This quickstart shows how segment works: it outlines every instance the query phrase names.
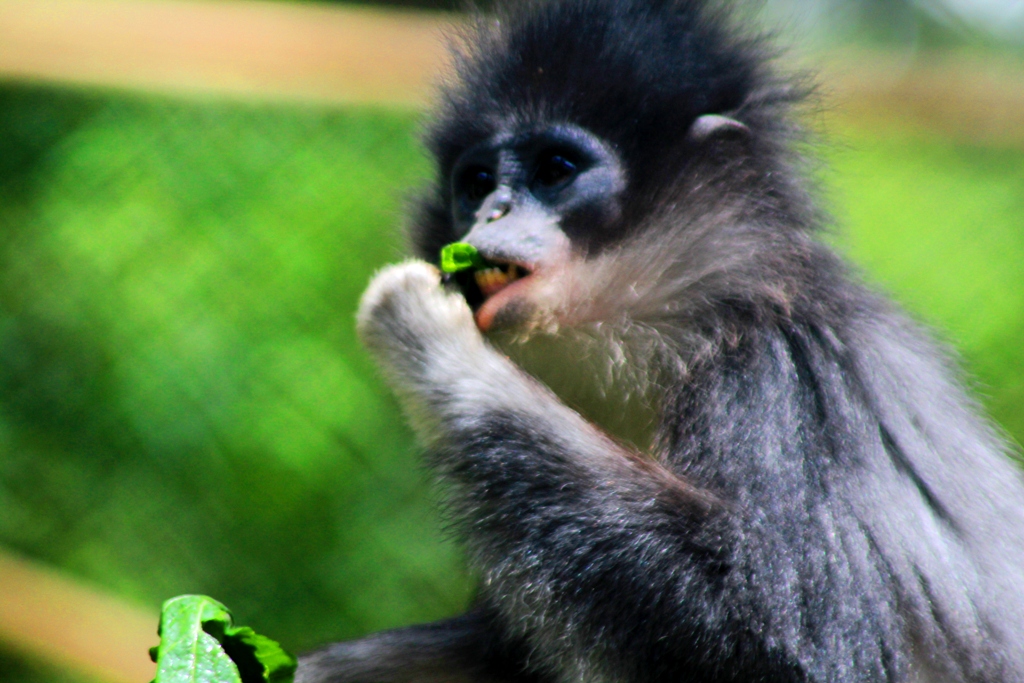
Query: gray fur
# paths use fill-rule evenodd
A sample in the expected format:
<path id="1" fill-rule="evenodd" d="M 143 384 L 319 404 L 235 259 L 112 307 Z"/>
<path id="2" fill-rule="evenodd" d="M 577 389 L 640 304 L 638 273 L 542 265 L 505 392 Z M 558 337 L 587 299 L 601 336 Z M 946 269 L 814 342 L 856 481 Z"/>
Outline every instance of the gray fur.
<path id="1" fill-rule="evenodd" d="M 488 235 L 501 245 L 480 242 L 485 258 L 527 261 L 537 267 L 485 337 L 478 330 L 471 289 L 441 286 L 438 270 L 420 260 L 389 267 L 375 277 L 361 303 L 358 329 L 400 397 L 449 498 L 449 511 L 482 583 L 473 611 L 452 621 L 400 630 L 316 652 L 300 661 L 300 683 L 381 681 L 658 682 L 678 681 L 1024 683 L 1024 483 L 1006 445 L 965 392 L 949 355 L 898 310 L 858 282 L 818 238 L 825 221 L 812 202 L 788 111 L 800 92 L 774 73 L 761 43 L 737 34 L 721 11 L 694 0 L 549 0 L 533 2 L 482 27 L 464 52 L 428 140 L 437 160 L 437 190 L 425 196 L 412 222 L 414 245 L 430 261 L 444 243 Z M 591 167 L 617 181 L 579 190 L 593 206 L 580 207 L 530 185 L 528 144 L 569 128 L 583 148 L 605 150 Z M 458 207 L 458 166 L 491 154 L 513 170 L 493 169 L 502 212 L 472 211 Z M 540 228 L 561 231 L 556 248 L 522 246 Z M 538 210 L 544 226 L 504 219 Z"/>

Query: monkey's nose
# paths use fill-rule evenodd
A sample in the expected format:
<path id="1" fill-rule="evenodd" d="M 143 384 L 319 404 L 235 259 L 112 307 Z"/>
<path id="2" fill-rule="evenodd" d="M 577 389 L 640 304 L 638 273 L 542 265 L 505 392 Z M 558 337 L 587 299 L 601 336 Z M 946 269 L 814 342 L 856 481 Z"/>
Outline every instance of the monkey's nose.
<path id="1" fill-rule="evenodd" d="M 489 209 L 485 218 L 487 223 L 491 223 L 500 219 L 509 213 L 510 209 L 510 202 L 502 201 L 497 203 Z"/>

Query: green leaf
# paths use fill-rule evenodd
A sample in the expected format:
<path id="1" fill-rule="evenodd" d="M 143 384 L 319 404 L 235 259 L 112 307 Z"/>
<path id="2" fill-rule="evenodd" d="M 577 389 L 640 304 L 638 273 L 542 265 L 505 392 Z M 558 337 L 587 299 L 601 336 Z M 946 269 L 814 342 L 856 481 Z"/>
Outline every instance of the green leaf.
<path id="1" fill-rule="evenodd" d="M 441 270 L 446 273 L 454 273 L 471 268 L 482 268 L 486 264 L 475 247 L 467 243 L 457 242 L 446 245 L 441 251 Z"/>
<path id="2" fill-rule="evenodd" d="M 162 643 L 155 649 L 157 672 L 154 683 L 291 683 L 296 667 L 296 659 L 283 650 L 277 642 L 256 633 L 249 627 L 233 625 L 231 614 L 224 605 L 206 596 L 184 595 L 167 600 L 163 606 L 159 631 Z"/>

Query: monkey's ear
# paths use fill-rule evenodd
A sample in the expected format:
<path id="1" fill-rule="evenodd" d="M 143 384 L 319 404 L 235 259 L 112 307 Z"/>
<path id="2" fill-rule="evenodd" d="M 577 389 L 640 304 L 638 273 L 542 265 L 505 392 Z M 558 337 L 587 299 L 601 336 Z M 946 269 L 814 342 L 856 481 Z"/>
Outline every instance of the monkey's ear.
<path id="1" fill-rule="evenodd" d="M 705 114 L 695 120 L 688 131 L 688 135 L 694 142 L 702 142 L 713 137 L 744 138 L 750 136 L 750 130 L 745 124 L 732 118 L 716 114 Z"/>

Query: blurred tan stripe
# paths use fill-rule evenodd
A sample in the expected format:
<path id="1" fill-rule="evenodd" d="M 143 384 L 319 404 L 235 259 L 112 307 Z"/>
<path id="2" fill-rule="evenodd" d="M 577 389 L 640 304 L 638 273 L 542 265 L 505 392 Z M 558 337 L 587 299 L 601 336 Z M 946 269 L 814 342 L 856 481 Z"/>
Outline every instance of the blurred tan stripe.
<path id="1" fill-rule="evenodd" d="M 88 588 L 52 570 L 0 551 L 0 640 L 28 653 L 75 669 L 109 683 L 147 683 L 155 674 L 155 665 L 148 659 L 148 649 L 159 642 L 156 633 L 158 615 L 127 605 L 115 598 Z"/>
<path id="2" fill-rule="evenodd" d="M 949 51 L 922 51 L 906 54 L 862 51 L 836 52 L 826 55 L 811 67 L 821 70 L 825 106 L 828 113 L 883 132 L 887 127 L 899 131 L 908 124 L 959 140 L 984 144 L 1024 146 L 1024 60 L 1007 55 L 953 50 Z"/>
<path id="3" fill-rule="evenodd" d="M 451 15 L 390 11 L 296 3 L 184 0 L 0 0 L 0 77 L 157 90 L 343 102 L 423 105 L 446 62 L 443 35 L 454 19 Z M 822 71 L 826 113 L 871 126 L 907 123 L 970 141 L 1024 144 L 1024 66 L 1021 61 L 955 53 L 892 54 L 861 52 L 821 55 L 810 59 L 812 68 Z"/>
<path id="4" fill-rule="evenodd" d="M 442 33 L 446 15 L 268 2 L 218 2 L 155 0 L 0 0 L 0 75 L 74 83 L 135 87 L 146 89 L 270 95 L 345 102 L 377 102 L 419 105 L 426 101 L 431 84 L 444 65 L 445 49 Z"/>

